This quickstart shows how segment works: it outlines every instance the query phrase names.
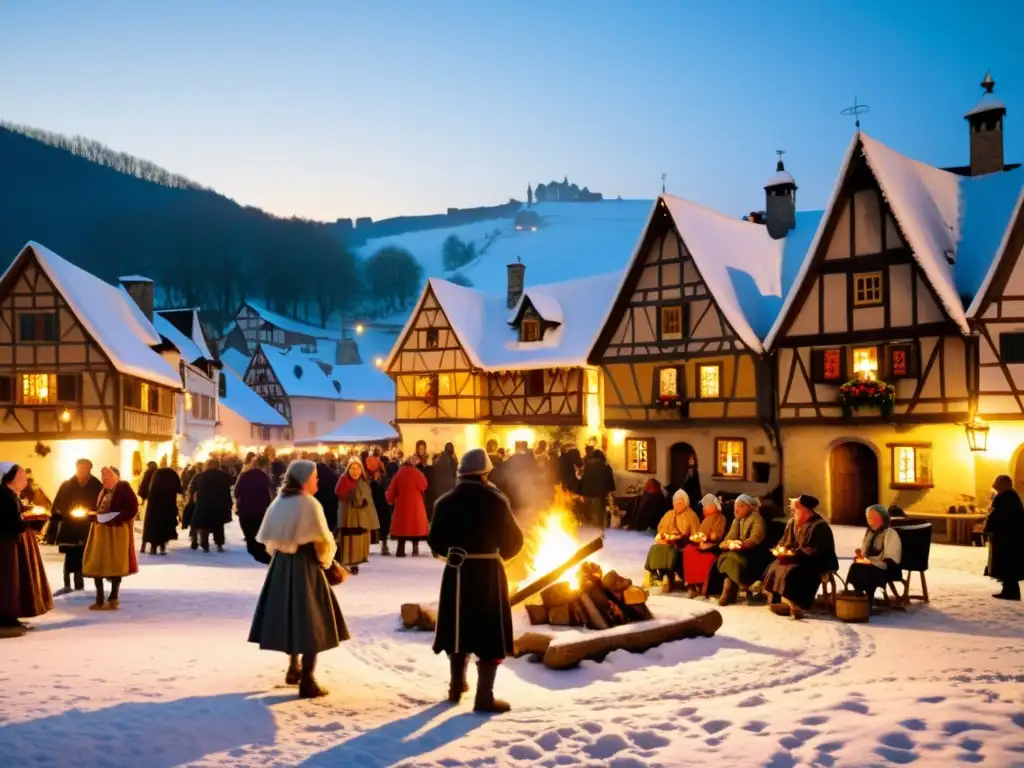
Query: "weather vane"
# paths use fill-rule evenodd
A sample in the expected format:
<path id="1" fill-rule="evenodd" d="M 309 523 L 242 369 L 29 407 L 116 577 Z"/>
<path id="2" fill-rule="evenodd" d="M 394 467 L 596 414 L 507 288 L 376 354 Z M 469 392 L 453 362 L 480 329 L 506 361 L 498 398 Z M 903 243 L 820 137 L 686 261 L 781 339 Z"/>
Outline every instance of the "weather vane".
<path id="1" fill-rule="evenodd" d="M 841 111 L 841 115 L 855 117 L 855 128 L 859 131 L 861 126 L 860 121 L 860 115 L 869 112 L 869 106 L 865 104 L 859 104 L 855 95 L 854 103 L 853 106 L 846 108 Z"/>

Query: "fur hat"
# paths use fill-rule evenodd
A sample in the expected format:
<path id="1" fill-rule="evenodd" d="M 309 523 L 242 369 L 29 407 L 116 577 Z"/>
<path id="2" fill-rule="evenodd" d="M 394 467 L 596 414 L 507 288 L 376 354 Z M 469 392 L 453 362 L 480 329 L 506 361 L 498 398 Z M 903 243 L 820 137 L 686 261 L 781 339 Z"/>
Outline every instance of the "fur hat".
<path id="1" fill-rule="evenodd" d="M 459 463 L 457 473 L 460 477 L 484 475 L 492 471 L 493 465 L 486 451 L 481 448 L 474 448 L 466 452 L 462 457 Z"/>

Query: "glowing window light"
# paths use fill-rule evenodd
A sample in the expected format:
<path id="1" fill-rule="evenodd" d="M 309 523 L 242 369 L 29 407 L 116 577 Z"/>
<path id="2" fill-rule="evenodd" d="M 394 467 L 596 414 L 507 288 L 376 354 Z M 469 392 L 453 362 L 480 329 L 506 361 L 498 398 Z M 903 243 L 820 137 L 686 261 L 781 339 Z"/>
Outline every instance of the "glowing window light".
<path id="1" fill-rule="evenodd" d="M 866 348 L 855 348 L 853 351 L 853 368 L 858 377 L 864 380 L 875 380 L 878 370 L 878 352 L 877 347 L 868 347 Z"/>
<path id="2" fill-rule="evenodd" d="M 700 398 L 714 399 L 720 396 L 720 369 L 718 365 L 703 365 L 699 367 L 700 391 Z"/>

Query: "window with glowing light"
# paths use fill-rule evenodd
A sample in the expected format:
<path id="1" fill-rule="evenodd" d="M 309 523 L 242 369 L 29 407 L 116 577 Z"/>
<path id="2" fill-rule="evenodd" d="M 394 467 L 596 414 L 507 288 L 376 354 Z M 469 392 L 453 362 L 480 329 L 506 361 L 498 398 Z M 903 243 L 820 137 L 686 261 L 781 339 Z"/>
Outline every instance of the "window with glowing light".
<path id="1" fill-rule="evenodd" d="M 679 396 L 679 380 L 678 369 L 674 368 L 662 368 L 659 372 L 659 391 L 658 393 L 660 398 L 671 398 Z"/>
<path id="2" fill-rule="evenodd" d="M 415 397 L 420 398 L 430 404 L 436 404 L 438 395 L 439 374 L 429 374 L 418 376 L 415 381 Z"/>
<path id="3" fill-rule="evenodd" d="M 872 380 L 877 378 L 878 370 L 878 347 L 853 348 L 853 369 L 857 377 L 863 380 Z"/>
<path id="4" fill-rule="evenodd" d="M 715 442 L 716 462 L 716 476 L 728 479 L 745 479 L 745 457 L 746 441 L 741 438 L 717 438 Z"/>
<path id="5" fill-rule="evenodd" d="M 890 445 L 892 470 L 891 483 L 891 488 L 925 488 L 932 487 L 932 463 L 931 448 L 930 444 L 912 444 L 908 445 Z"/>
<path id="6" fill-rule="evenodd" d="M 20 403 L 28 405 L 46 405 L 56 403 L 57 399 L 56 384 L 56 374 L 39 373 L 37 374 L 22 374 L 21 381 Z"/>
<path id="7" fill-rule="evenodd" d="M 883 273 L 879 272 L 862 273 L 854 275 L 854 289 L 853 302 L 854 306 L 875 306 L 883 304 L 883 291 L 882 287 Z"/>
<path id="8" fill-rule="evenodd" d="M 698 390 L 700 399 L 715 399 L 720 397 L 720 388 L 721 368 L 721 364 L 709 364 L 705 365 L 699 365 L 697 369 L 698 382 L 699 386 Z"/>
<path id="9" fill-rule="evenodd" d="M 627 438 L 625 442 L 626 466 L 627 471 L 641 473 L 651 473 L 655 472 L 654 461 L 654 448 L 655 442 L 653 438 Z"/>

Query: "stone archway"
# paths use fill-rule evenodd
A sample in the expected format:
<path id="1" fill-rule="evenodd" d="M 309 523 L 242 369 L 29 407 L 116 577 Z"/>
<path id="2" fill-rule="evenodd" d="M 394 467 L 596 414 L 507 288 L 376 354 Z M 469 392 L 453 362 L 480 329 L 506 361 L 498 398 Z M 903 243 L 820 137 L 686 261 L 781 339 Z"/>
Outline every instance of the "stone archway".
<path id="1" fill-rule="evenodd" d="M 829 455 L 830 491 L 830 522 L 834 524 L 851 525 L 863 525 L 865 507 L 879 502 L 879 469 L 877 456 L 871 448 L 862 442 L 840 442 L 833 447 Z"/>

